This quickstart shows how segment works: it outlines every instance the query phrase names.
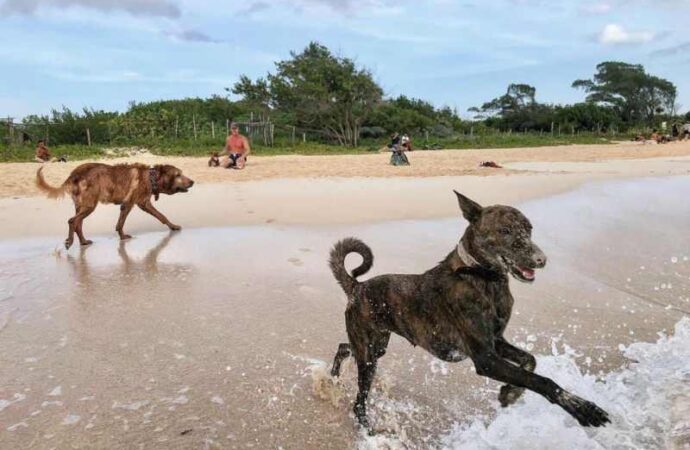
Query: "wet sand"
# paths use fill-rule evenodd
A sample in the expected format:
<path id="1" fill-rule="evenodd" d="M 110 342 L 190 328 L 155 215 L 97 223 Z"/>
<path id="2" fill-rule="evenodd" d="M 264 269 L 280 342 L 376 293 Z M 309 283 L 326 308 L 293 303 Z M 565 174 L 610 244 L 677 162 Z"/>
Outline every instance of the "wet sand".
<path id="1" fill-rule="evenodd" d="M 476 376 L 470 363 L 446 365 L 394 336 L 380 369 L 370 413 L 383 441 L 362 438 L 355 430 L 350 410 L 356 385 L 352 364 L 346 367 L 340 387 L 332 388 L 322 373 L 345 336 L 343 317 L 345 299 L 325 265 L 329 247 L 338 238 L 354 234 L 372 246 L 376 259 L 371 275 L 389 272 L 413 273 L 429 269 L 452 249 L 464 227 L 452 198 L 441 201 L 383 189 L 401 181 L 360 192 L 358 197 L 388 202 L 390 210 L 414 216 L 418 209 L 405 210 L 407 203 L 435 205 L 432 219 L 388 220 L 369 212 L 358 219 L 382 218 L 380 223 L 336 224 L 342 207 L 354 212 L 360 204 L 347 196 L 358 187 L 342 180 L 329 180 L 334 191 L 344 184 L 343 205 L 336 202 L 320 214 L 327 219 L 314 225 L 293 224 L 277 220 L 259 225 L 190 228 L 174 235 L 157 231 L 157 224 L 135 225 L 137 238 L 123 244 L 88 223 L 96 244 L 86 249 L 57 250 L 64 230 L 49 228 L 51 236 L 0 241 L 0 448 L 347 448 L 374 445 L 420 448 L 440 446 L 454 422 L 467 423 L 496 415 L 498 384 Z M 483 202 L 515 203 L 522 196 L 521 208 L 534 223 L 535 239 L 551 259 L 533 286 L 512 283 L 517 305 L 507 334 L 511 340 L 541 355 L 568 351 L 581 370 L 598 376 L 628 364 L 618 346 L 640 341 L 656 341 L 661 330 L 669 331 L 690 309 L 690 289 L 688 176 L 588 183 L 570 192 L 563 192 L 592 178 L 589 170 L 552 189 L 559 195 L 528 201 L 530 182 L 545 184 L 539 175 L 476 179 L 440 179 L 414 185 L 429 195 L 467 186 Z M 650 426 L 653 448 L 663 448 L 665 430 Z M 629 413 L 607 404 L 614 418 L 613 434 Z M 543 410 L 576 428 L 563 412 L 543 401 Z M 680 391 L 676 403 L 681 411 L 690 393 Z M 295 211 L 287 196 L 285 217 Z M 312 184 L 311 189 L 327 189 L 328 184 Z M 242 197 L 260 208 L 260 200 Z"/>

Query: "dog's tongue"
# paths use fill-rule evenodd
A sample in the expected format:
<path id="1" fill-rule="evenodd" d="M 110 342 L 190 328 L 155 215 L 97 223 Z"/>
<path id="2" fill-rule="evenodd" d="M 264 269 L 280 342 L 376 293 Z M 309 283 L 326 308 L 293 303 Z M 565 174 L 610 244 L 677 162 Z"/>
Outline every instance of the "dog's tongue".
<path id="1" fill-rule="evenodd" d="M 529 280 L 533 280 L 535 276 L 534 270 L 527 268 L 520 268 L 521 273 L 523 277 Z"/>

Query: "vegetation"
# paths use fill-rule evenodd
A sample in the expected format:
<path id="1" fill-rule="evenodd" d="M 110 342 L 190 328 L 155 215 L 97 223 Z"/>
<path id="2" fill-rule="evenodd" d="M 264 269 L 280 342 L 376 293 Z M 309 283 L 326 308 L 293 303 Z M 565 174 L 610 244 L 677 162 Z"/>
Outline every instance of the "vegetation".
<path id="1" fill-rule="evenodd" d="M 426 101 L 405 96 L 386 98 L 368 70 L 357 66 L 351 59 L 335 55 L 323 45 L 312 42 L 300 53 L 293 52 L 287 60 L 276 62 L 274 72 L 255 80 L 243 75 L 227 92 L 237 95 L 237 101 L 226 96 L 134 103 L 123 113 L 85 109 L 79 113 L 64 108 L 43 116 L 30 115 L 13 128 L 0 120 L 0 159 L 5 160 L 31 160 L 33 146 L 38 139 L 47 139 L 54 152 L 74 159 L 102 155 L 105 147 L 146 147 L 155 153 L 181 155 L 204 155 L 220 149 L 231 121 L 241 122 L 258 154 L 292 153 L 309 154 L 366 152 L 378 149 L 388 140 L 391 132 L 404 132 L 410 135 L 416 148 L 429 147 L 462 148 L 533 146 L 605 141 L 630 135 L 659 126 L 661 122 L 690 121 L 690 112 L 684 118 L 676 115 L 676 88 L 671 82 L 647 73 L 642 66 L 616 62 L 605 62 L 598 65 L 592 79 L 574 81 L 572 87 L 584 90 L 587 95 L 584 102 L 568 105 L 553 105 L 538 102 L 536 87 L 518 83 L 510 84 L 504 94 L 469 110 L 475 114 L 474 120 L 462 120 L 456 110 L 446 107 L 437 107 Z"/>

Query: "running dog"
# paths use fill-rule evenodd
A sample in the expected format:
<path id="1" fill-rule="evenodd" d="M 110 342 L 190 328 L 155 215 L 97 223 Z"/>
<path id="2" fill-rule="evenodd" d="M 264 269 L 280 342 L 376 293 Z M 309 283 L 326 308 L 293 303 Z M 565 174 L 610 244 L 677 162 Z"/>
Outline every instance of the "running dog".
<path id="1" fill-rule="evenodd" d="M 559 405 L 583 426 L 600 427 L 610 421 L 606 412 L 593 403 L 571 394 L 550 379 L 535 374 L 536 360 L 532 355 L 510 344 L 503 335 L 510 317 L 514 300 L 510 292 L 508 273 L 521 282 L 532 283 L 535 278 L 535 270 L 545 267 L 547 257 L 531 239 L 532 225 L 518 209 L 506 206 L 483 207 L 456 191 L 462 215 L 470 223 L 458 244 L 443 261 L 427 272 L 417 275 L 394 274 L 378 276 L 360 283 L 357 279 L 371 268 L 373 261 L 372 250 L 360 240 L 348 237 L 337 243 L 331 251 L 329 263 L 334 276 L 347 295 L 348 302 L 345 314 L 348 342 L 339 345 L 331 372 L 332 376 L 339 377 L 342 360 L 353 354 L 357 364 L 359 389 L 354 406 L 354 414 L 362 427 L 369 428 L 366 412 L 366 402 L 376 369 L 377 360 L 385 354 L 391 332 L 395 333 L 446 362 L 458 362 L 468 357 L 473 361 L 477 374 L 505 383 L 500 389 L 499 400 L 504 407 L 514 403 L 527 388 Z M 363 263 L 348 274 L 344 264 L 346 256 L 352 252 L 362 255 Z"/>
<path id="2" fill-rule="evenodd" d="M 120 215 L 115 229 L 123 241 L 132 237 L 123 232 L 124 223 L 129 213 L 135 205 L 155 217 L 174 231 L 180 230 L 181 227 L 172 223 L 152 205 L 151 196 L 158 200 L 160 194 L 172 195 L 181 192 L 186 192 L 193 186 L 194 181 L 183 175 L 180 169 L 170 165 L 158 165 L 151 167 L 141 164 L 119 164 L 114 166 L 98 163 L 88 163 L 77 166 L 59 188 L 51 186 L 45 181 L 42 172 L 43 168 L 37 169 L 36 186 L 50 198 L 59 198 L 69 193 L 74 201 L 76 214 L 68 220 L 68 236 L 64 244 L 68 250 L 73 243 L 75 231 L 82 246 L 90 245 L 92 241 L 85 239 L 82 229 L 82 223 L 95 209 L 99 202 L 120 205 Z"/>

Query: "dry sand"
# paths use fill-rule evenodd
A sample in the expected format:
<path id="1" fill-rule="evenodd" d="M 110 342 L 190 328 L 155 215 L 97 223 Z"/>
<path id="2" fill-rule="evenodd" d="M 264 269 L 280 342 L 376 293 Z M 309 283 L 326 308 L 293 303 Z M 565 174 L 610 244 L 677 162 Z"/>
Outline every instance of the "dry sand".
<path id="1" fill-rule="evenodd" d="M 120 162 L 135 160 L 149 164 L 165 162 L 177 165 L 198 182 L 189 193 L 162 197 L 156 206 L 173 221 L 186 228 L 262 224 L 346 224 L 378 222 L 388 220 L 440 218 L 455 215 L 455 201 L 450 190 L 459 189 L 486 204 L 497 203 L 508 204 L 563 192 L 588 181 L 625 177 L 677 175 L 690 173 L 690 142 L 664 145 L 639 145 L 633 144 L 497 150 L 459 150 L 416 152 L 411 155 L 412 167 L 393 167 L 387 164 L 388 155 L 256 157 L 243 172 L 208 167 L 202 158 L 160 158 L 148 156 L 111 161 Z M 44 235 L 58 236 L 65 233 L 66 221 L 73 213 L 72 200 L 49 201 L 40 196 L 33 184 L 37 164 L 0 164 L 0 239 Z M 112 233 L 119 212 L 117 206 L 103 205 L 84 224 L 87 235 Z M 143 212 L 136 210 L 127 219 L 126 230 L 133 233 L 161 230 L 161 224 Z M 44 171 L 49 182 L 59 185 L 77 163 L 47 165 Z M 478 162 L 491 159 L 506 165 L 505 169 L 478 169 Z"/>
<path id="2" fill-rule="evenodd" d="M 136 161 L 148 164 L 166 163 L 176 165 L 199 183 L 233 183 L 237 181 L 245 181 L 284 178 L 360 177 L 424 177 L 507 174 L 515 171 L 479 168 L 480 161 L 492 160 L 502 165 L 513 162 L 581 162 L 685 156 L 690 155 L 690 141 L 661 145 L 646 145 L 635 143 L 625 143 L 613 145 L 582 145 L 530 148 L 482 150 L 462 150 L 416 151 L 408 154 L 412 165 L 408 167 L 395 167 L 387 164 L 391 154 L 379 153 L 364 155 L 301 156 L 252 156 L 246 169 L 242 171 L 231 171 L 207 167 L 207 158 L 142 156 L 112 159 L 105 162 L 115 163 Z M 0 197 L 38 195 L 33 182 L 38 165 L 34 163 L 0 163 Z M 49 164 L 45 170 L 46 178 L 53 183 L 61 183 L 74 168 L 85 161 Z"/>

